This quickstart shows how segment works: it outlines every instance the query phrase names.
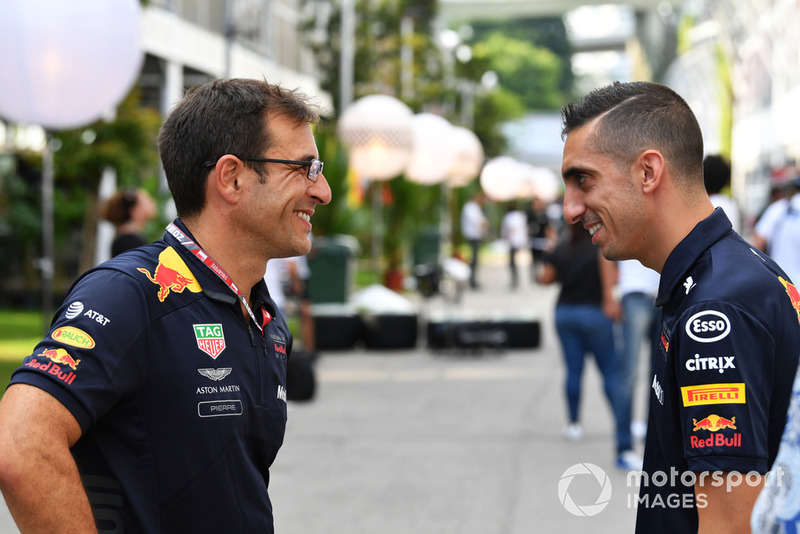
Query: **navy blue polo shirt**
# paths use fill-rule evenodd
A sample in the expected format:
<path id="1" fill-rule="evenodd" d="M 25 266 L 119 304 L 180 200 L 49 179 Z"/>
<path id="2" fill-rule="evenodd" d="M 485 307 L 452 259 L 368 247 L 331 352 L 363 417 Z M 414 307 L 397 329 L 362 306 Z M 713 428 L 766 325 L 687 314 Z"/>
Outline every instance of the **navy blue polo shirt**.
<path id="1" fill-rule="evenodd" d="M 293 339 L 272 301 L 263 280 L 251 290 L 250 304 L 260 323 L 267 320 L 262 335 L 257 325 L 245 321 L 240 305 L 232 290 L 169 233 L 163 240 L 122 254 L 84 274 L 73 286 L 63 306 L 56 313 L 49 332 L 13 376 L 12 384 L 27 383 L 49 392 L 73 413 L 84 434 L 72 449 L 100 530 L 135 532 L 273 532 L 273 517 L 268 493 L 269 469 L 282 443 L 286 421 L 286 363 Z M 179 220 L 176 225 L 189 235 Z"/>
<path id="2" fill-rule="evenodd" d="M 741 484 L 746 484 L 747 472 L 765 473 L 771 468 L 780 442 L 800 351 L 800 304 L 791 297 L 797 293 L 785 273 L 772 260 L 749 245 L 734 231 L 723 211 L 717 208 L 711 216 L 700 222 L 672 252 L 664 265 L 656 304 L 662 307 L 662 328 L 650 386 L 650 410 L 637 509 L 636 533 L 687 533 L 698 531 L 698 508 L 707 504 L 701 487 L 695 496 L 695 481 L 706 487 L 723 485 L 721 473 L 737 471 L 743 475 Z"/>

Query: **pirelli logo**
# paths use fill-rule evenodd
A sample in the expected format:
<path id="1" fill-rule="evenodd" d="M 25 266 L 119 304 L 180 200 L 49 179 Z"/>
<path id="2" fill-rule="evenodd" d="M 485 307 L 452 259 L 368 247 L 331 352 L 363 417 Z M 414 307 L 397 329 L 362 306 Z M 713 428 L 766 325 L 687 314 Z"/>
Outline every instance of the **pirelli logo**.
<path id="1" fill-rule="evenodd" d="M 681 387 L 682 400 L 685 407 L 702 405 L 719 404 L 746 404 L 745 383 L 723 383 L 721 384 L 710 384 Z"/>

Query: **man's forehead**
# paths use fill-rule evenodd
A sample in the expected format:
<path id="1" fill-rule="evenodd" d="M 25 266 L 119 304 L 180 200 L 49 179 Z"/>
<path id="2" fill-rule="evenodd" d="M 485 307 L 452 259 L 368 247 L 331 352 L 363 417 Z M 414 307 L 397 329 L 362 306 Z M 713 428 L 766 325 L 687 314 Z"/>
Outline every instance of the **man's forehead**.
<path id="1" fill-rule="evenodd" d="M 310 124 L 296 119 L 283 116 L 285 118 L 271 121 L 270 126 L 270 130 L 272 134 L 274 148 L 303 152 L 315 157 L 316 151 L 316 144 Z"/>
<path id="2" fill-rule="evenodd" d="M 585 165 L 587 160 L 597 155 L 591 143 L 590 132 L 585 128 L 581 128 L 570 133 L 565 142 L 562 161 L 562 174 L 569 167 Z"/>

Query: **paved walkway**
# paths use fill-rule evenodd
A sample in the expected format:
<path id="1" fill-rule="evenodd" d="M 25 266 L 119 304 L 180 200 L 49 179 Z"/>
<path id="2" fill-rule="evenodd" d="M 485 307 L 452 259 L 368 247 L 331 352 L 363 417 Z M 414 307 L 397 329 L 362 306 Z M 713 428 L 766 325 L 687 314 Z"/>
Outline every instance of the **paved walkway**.
<path id="1" fill-rule="evenodd" d="M 431 314 L 463 310 L 490 315 L 515 310 L 540 317 L 543 326 L 541 347 L 474 354 L 432 352 L 421 343 L 415 350 L 326 352 L 317 363 L 318 393 L 311 403 L 289 403 L 289 422 L 284 445 L 272 469 L 271 490 L 278 534 L 510 534 L 591 532 L 595 534 L 632 532 L 635 515 L 633 496 L 639 491 L 614 464 L 612 420 L 595 365 L 587 365 L 582 404 L 583 440 L 571 443 L 561 437 L 567 412 L 562 391 L 563 367 L 558 343 L 551 321 L 557 288 L 532 285 L 525 276 L 519 289 L 510 290 L 507 268 L 496 259 L 481 268 L 482 291 L 466 293 L 457 307 L 437 297 L 426 301 L 422 309 Z M 16 532 L 4 510 L 0 506 L 0 533 Z M 641 416 L 647 391 L 642 377 L 636 415 Z"/>

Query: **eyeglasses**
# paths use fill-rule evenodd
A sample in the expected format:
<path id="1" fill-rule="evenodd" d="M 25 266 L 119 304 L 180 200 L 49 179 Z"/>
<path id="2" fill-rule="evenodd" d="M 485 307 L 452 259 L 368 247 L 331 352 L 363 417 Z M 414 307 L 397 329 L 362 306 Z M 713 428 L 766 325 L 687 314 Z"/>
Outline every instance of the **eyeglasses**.
<path id="1" fill-rule="evenodd" d="M 238 158 L 244 161 L 280 163 L 291 165 L 308 166 L 307 178 L 312 182 L 316 182 L 319 174 L 323 172 L 324 163 L 318 159 L 313 159 L 309 161 L 276 159 L 272 158 L 246 158 L 240 157 Z M 216 165 L 216 162 L 208 161 L 203 165 L 207 167 L 212 167 Z"/>

